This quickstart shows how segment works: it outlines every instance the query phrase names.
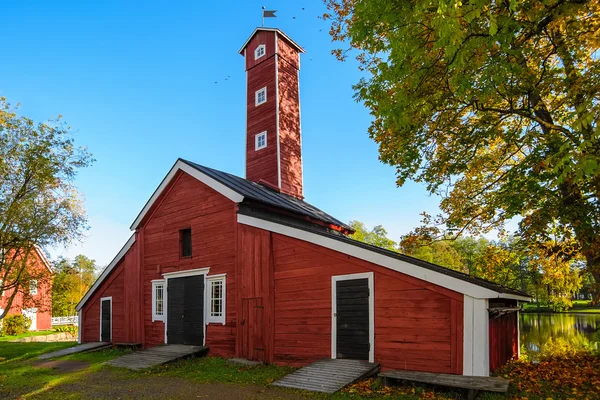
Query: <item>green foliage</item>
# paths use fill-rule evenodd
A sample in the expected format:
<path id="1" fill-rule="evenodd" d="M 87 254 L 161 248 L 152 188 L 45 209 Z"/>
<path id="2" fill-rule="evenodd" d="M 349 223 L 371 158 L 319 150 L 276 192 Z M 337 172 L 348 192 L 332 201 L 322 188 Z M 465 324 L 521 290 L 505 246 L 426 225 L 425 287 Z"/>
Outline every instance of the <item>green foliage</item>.
<path id="1" fill-rule="evenodd" d="M 19 335 L 27 332 L 31 324 L 31 320 L 20 314 L 15 314 L 4 318 L 2 322 L 2 334 L 9 336 Z"/>
<path id="2" fill-rule="evenodd" d="M 446 241 L 440 241 L 415 248 L 409 255 L 447 268 L 467 273 L 469 272 L 459 252 L 454 248 L 450 242 Z"/>
<path id="3" fill-rule="evenodd" d="M 27 305 L 43 308 L 47 305 L 35 303 L 44 300 L 42 295 L 35 299 L 29 296 L 28 285 L 31 280 L 37 280 L 39 285 L 48 284 L 50 279 L 47 269 L 32 266 L 31 259 L 35 246 L 48 247 L 69 243 L 79 238 L 86 227 L 86 220 L 80 197 L 73 184 L 78 170 L 91 164 L 93 160 L 86 149 L 76 147 L 70 135 L 70 128 L 59 119 L 37 124 L 25 117 L 18 116 L 4 98 L 0 96 L 0 249 L 0 294 L 7 294 L 4 310 L 0 315 L 3 319 L 17 294 L 22 295 Z"/>
<path id="4" fill-rule="evenodd" d="M 63 259 L 58 262 L 55 267 L 55 275 L 52 287 L 52 312 L 53 316 L 72 316 L 77 314 L 75 307 L 95 281 L 97 268 L 94 260 L 88 258 L 82 255 L 77 255 L 72 263 L 68 260 Z"/>
<path id="5" fill-rule="evenodd" d="M 359 241 L 373 245 L 392 251 L 398 251 L 398 247 L 397 243 L 387 237 L 387 231 L 380 225 L 375 226 L 370 232 L 363 223 L 359 221 L 350 221 L 350 225 L 355 231 L 354 235 L 350 235 L 350 238 Z"/>
<path id="6" fill-rule="evenodd" d="M 379 146 L 380 160 L 396 168 L 398 186 L 409 180 L 425 183 L 430 192 L 442 196 L 440 215 L 430 221 L 430 227 L 444 226 L 457 236 L 464 232 L 477 236 L 503 227 L 513 217 L 519 218 L 520 236 L 531 246 L 548 241 L 554 223 L 573 238 L 596 281 L 600 283 L 600 134 L 597 129 L 600 116 L 600 58 L 596 55 L 600 44 L 600 2 L 588 0 L 459 1 L 325 0 L 329 11 L 324 17 L 332 21 L 331 34 L 334 40 L 358 51 L 357 59 L 366 76 L 355 85 L 356 97 L 368 107 L 374 117 L 368 133 Z M 346 58 L 349 49 L 333 52 L 342 59 Z"/>
<path id="7" fill-rule="evenodd" d="M 57 326 L 53 329 L 57 332 L 65 332 L 69 333 L 75 337 L 77 337 L 78 333 L 78 327 L 75 325 L 65 325 L 61 326 Z"/>

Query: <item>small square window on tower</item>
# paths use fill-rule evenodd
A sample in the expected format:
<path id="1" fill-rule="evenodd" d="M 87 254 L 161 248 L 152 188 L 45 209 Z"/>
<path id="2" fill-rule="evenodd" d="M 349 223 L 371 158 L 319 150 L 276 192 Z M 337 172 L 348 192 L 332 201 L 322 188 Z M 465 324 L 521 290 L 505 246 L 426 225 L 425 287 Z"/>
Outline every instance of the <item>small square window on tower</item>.
<path id="1" fill-rule="evenodd" d="M 255 135 L 255 150 L 259 150 L 267 147 L 267 132 L 265 131 Z"/>
<path id="2" fill-rule="evenodd" d="M 267 89 L 268 88 L 264 87 L 255 92 L 255 106 L 258 106 L 266 102 L 267 100 Z"/>
<path id="3" fill-rule="evenodd" d="M 266 54 L 266 47 L 264 44 L 260 44 L 255 50 L 255 60 L 256 60 L 262 57 Z"/>

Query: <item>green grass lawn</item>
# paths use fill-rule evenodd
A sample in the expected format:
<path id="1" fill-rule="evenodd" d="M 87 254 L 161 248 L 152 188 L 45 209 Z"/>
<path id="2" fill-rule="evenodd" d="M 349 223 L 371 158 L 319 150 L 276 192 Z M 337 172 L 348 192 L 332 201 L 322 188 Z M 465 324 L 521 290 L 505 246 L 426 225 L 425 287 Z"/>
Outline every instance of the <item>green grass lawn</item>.
<path id="1" fill-rule="evenodd" d="M 590 305 L 591 301 L 589 300 L 573 300 L 573 307 L 569 310 L 565 312 L 570 313 L 600 313 L 600 305 L 592 306 Z M 538 305 L 534 301 L 529 303 L 523 303 L 523 312 L 538 312 Z M 539 312 L 546 313 L 552 313 L 553 311 L 549 309 L 549 307 L 542 304 L 539 308 Z"/>
<path id="2" fill-rule="evenodd" d="M 53 330 L 47 330 L 45 331 L 29 331 L 25 333 L 17 335 L 7 336 L 0 336 L 0 342 L 5 341 L 10 341 L 33 336 L 42 336 L 52 334 L 57 332 Z"/>
<path id="3" fill-rule="evenodd" d="M 442 399 L 466 399 L 466 390 L 448 390 L 419 385 L 407 385 L 396 387 L 384 387 L 375 379 L 364 380 L 331 396 L 323 394 L 270 387 L 270 383 L 291 372 L 294 368 L 269 365 L 246 367 L 228 363 L 225 359 L 214 357 L 188 359 L 142 371 L 133 371 L 107 366 L 104 362 L 124 354 L 131 350 L 105 350 L 76 354 L 60 358 L 58 362 L 75 364 L 79 369 L 70 372 L 66 372 L 51 368 L 40 368 L 34 358 L 38 355 L 70 346 L 74 343 L 18 343 L 0 342 L 0 398 L 70 399 L 99 398 L 137 398 L 141 397 L 168 398 L 209 398 L 238 399 L 251 393 L 251 398 L 280 399 L 298 398 L 344 400 L 354 399 L 397 400 Z M 600 384 L 600 374 L 594 366 L 600 362 L 597 356 L 589 355 L 549 364 L 516 363 L 500 371 L 502 375 L 510 378 L 513 384 L 508 395 L 482 392 L 476 397 L 480 400 L 500 400 L 526 397 L 530 399 L 564 398 L 565 392 L 574 399 L 595 398 L 594 385 Z M 572 390 L 586 388 L 587 392 L 581 392 L 581 396 Z M 568 377 L 581 375 L 580 382 Z"/>

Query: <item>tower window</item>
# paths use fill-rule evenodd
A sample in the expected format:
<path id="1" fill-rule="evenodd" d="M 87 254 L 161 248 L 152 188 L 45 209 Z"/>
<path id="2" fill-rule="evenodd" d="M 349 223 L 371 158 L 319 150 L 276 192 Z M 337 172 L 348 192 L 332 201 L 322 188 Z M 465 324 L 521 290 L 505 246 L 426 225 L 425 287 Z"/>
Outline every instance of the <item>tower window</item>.
<path id="1" fill-rule="evenodd" d="M 192 232 L 190 228 L 180 230 L 180 257 L 192 257 Z"/>
<path id="2" fill-rule="evenodd" d="M 255 53 L 255 60 L 256 60 L 262 57 L 266 54 L 266 47 L 264 44 L 260 44 L 255 50 L 254 55 Z"/>
<path id="3" fill-rule="evenodd" d="M 258 106 L 266 102 L 267 100 L 267 89 L 268 88 L 264 87 L 255 92 L 255 106 Z"/>
<path id="4" fill-rule="evenodd" d="M 267 147 L 267 132 L 265 131 L 255 135 L 255 150 L 259 150 Z"/>

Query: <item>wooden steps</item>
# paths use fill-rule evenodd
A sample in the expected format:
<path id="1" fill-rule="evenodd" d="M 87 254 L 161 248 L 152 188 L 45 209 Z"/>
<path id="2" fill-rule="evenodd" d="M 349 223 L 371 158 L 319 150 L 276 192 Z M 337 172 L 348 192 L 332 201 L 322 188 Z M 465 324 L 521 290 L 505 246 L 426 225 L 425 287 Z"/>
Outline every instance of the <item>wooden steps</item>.
<path id="1" fill-rule="evenodd" d="M 126 368 L 134 370 L 144 369 L 171 362 L 184 358 L 205 355 L 208 351 L 208 347 L 201 346 L 181 345 L 162 345 L 134 352 L 120 357 L 107 362 L 109 365 Z"/>
<path id="2" fill-rule="evenodd" d="M 378 374 L 379 377 L 383 378 L 385 384 L 389 384 L 389 380 L 410 381 L 435 385 L 460 388 L 469 389 L 469 400 L 474 399 L 478 390 L 498 392 L 508 392 L 508 387 L 510 382 L 506 379 L 499 377 L 491 377 L 469 376 L 412 371 L 390 370 Z"/>
<path id="3" fill-rule="evenodd" d="M 292 373 L 273 383 L 274 386 L 285 387 L 332 394 L 346 386 L 356 381 L 367 377 L 376 374 L 379 368 L 379 364 L 360 360 L 338 359 L 323 359 L 300 369 Z"/>

